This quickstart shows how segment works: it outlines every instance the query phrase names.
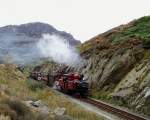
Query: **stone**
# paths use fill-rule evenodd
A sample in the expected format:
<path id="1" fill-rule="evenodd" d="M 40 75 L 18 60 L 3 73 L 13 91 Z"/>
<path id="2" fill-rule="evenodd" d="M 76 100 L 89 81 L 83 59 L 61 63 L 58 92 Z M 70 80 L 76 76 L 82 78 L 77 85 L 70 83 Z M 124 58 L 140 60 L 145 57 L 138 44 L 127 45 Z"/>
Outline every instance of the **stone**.
<path id="1" fill-rule="evenodd" d="M 0 91 L 4 91 L 8 89 L 8 85 L 2 84 L 0 86 Z"/>
<path id="2" fill-rule="evenodd" d="M 150 96 L 150 88 L 148 88 L 148 90 L 146 92 L 144 97 L 146 98 Z"/>
<path id="3" fill-rule="evenodd" d="M 11 120 L 9 116 L 0 115 L 0 120 Z"/>
<path id="4" fill-rule="evenodd" d="M 44 107 L 39 108 L 40 111 L 45 114 L 49 114 L 50 113 L 50 109 L 46 106 L 42 106 Z"/>
<path id="5" fill-rule="evenodd" d="M 37 100 L 39 101 L 31 102 L 32 105 L 36 107 L 40 107 L 44 106 L 41 101 L 42 100 Z"/>
<path id="6" fill-rule="evenodd" d="M 25 104 L 29 107 L 36 111 L 40 111 L 42 113 L 47 114 L 52 113 L 52 109 L 51 111 L 50 108 L 46 105 L 43 104 L 41 100 L 35 101 L 35 102 L 31 100 L 29 101 L 25 101 Z"/>
<path id="7" fill-rule="evenodd" d="M 66 111 L 66 108 L 63 108 L 57 107 L 54 111 L 55 114 L 58 115 L 64 115 Z"/>

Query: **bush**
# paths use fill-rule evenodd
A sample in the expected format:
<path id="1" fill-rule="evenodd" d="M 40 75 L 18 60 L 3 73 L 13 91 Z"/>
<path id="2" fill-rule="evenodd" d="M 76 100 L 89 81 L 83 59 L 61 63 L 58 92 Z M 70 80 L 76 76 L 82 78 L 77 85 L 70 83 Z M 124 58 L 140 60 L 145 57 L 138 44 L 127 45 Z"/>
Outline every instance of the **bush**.
<path id="1" fill-rule="evenodd" d="M 33 80 L 29 79 L 31 80 L 27 80 L 27 85 L 29 89 L 33 91 L 42 90 L 45 88 L 45 84 L 44 83 L 39 81 L 40 82 Z"/>
<path id="2" fill-rule="evenodd" d="M 33 112 L 31 112 L 29 108 L 21 102 L 18 100 L 14 100 L 6 99 L 2 101 L 1 100 L 0 110 L 0 114 L 2 114 L 6 116 L 9 116 L 11 119 L 12 120 L 35 120 L 35 114 L 34 116 Z"/>
<path id="3" fill-rule="evenodd" d="M 150 48 L 150 39 L 145 39 L 143 42 L 143 47 L 146 48 Z"/>
<path id="4" fill-rule="evenodd" d="M 17 115 L 15 111 L 10 108 L 7 104 L 2 104 L 1 102 L 0 107 L 0 115 L 8 116 L 10 119 L 15 120 L 17 117 Z"/>
<path id="5" fill-rule="evenodd" d="M 117 43 L 122 41 L 127 40 L 130 38 L 134 38 L 133 37 L 142 39 L 143 41 L 143 45 L 148 47 L 149 46 L 150 48 L 150 16 L 145 16 L 147 17 L 143 17 L 141 18 L 134 22 L 136 23 L 132 24 L 134 25 L 118 33 L 112 37 L 112 41 L 113 43 Z"/>

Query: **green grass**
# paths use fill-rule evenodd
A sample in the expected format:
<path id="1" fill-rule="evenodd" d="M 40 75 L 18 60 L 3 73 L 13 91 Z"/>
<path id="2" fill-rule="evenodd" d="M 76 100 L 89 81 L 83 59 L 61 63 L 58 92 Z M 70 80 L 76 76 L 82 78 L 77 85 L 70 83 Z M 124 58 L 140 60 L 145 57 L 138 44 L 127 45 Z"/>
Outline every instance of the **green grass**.
<path id="1" fill-rule="evenodd" d="M 90 41 L 88 41 L 86 42 L 79 47 L 78 46 L 78 50 L 81 54 L 85 52 L 85 51 L 92 50 L 90 51 L 94 50 L 92 49 L 94 44 Z"/>
<path id="2" fill-rule="evenodd" d="M 150 46 L 150 16 L 145 16 L 147 17 L 143 17 L 139 19 L 136 21 L 135 22 L 132 26 L 120 32 L 113 36 L 111 40 L 112 40 L 113 43 L 116 43 L 127 40 L 130 38 L 135 37 L 133 38 L 138 38 L 143 40 L 143 44 L 146 45 Z"/>
<path id="3" fill-rule="evenodd" d="M 75 104 L 70 101 L 64 96 L 63 96 L 43 85 L 43 83 L 38 83 L 37 81 L 29 80 L 28 80 L 27 76 L 21 73 L 17 68 L 12 65 L 0 65 L 0 105 L 0 113 L 2 113 L 11 117 L 12 118 L 16 118 L 16 117 L 20 112 L 22 119 L 20 120 L 24 120 L 27 116 L 27 114 L 30 116 L 28 116 L 29 120 L 32 118 L 34 119 L 32 120 L 43 120 L 42 118 L 40 119 L 41 118 L 36 116 L 38 115 L 36 114 L 28 114 L 31 111 L 25 106 L 22 103 L 22 101 L 28 100 L 29 98 L 33 100 L 40 100 L 47 105 L 48 105 L 49 108 L 53 110 L 58 107 L 65 107 L 66 109 L 66 114 L 70 116 L 75 119 L 80 120 L 103 120 L 103 118 L 90 111 L 86 110 L 78 105 Z M 2 85 L 5 89 L 3 90 L 4 89 L 1 90 Z M 2 82 L 5 80 L 7 82 Z M 1 101 L 5 101 L 3 102 L 1 102 Z M 3 111 L 1 111 L 2 110 L 3 108 Z"/>
<path id="4" fill-rule="evenodd" d="M 46 115 L 38 112 L 35 112 L 31 111 L 29 107 L 27 107 L 24 103 L 17 99 L 12 98 L 14 99 L 3 98 L 0 102 L 0 115 L 3 115 L 8 117 L 9 119 L 14 120 L 32 120 L 30 119 L 35 120 L 46 120 L 47 116 L 44 116 Z M 51 119 L 49 116 L 49 120 L 52 120 L 54 119 Z"/>
<path id="5" fill-rule="evenodd" d="M 118 99 L 117 97 L 117 99 L 111 96 L 111 91 L 106 91 L 100 90 L 102 91 L 97 90 L 93 90 L 92 93 L 92 98 L 100 100 L 108 103 L 120 106 L 126 106 L 126 108 L 128 104 L 127 101 L 126 101 L 122 99 Z"/>
<path id="6" fill-rule="evenodd" d="M 28 79 L 30 80 L 26 80 L 26 81 L 28 88 L 29 89 L 33 91 L 42 90 L 47 86 L 42 82 L 38 81 L 40 82 L 34 80 Z"/>
<path id="7" fill-rule="evenodd" d="M 149 113 L 150 109 L 150 99 L 147 99 L 145 102 L 145 104 L 143 108 L 142 112 L 150 116 L 150 111 Z"/>
<path id="8" fill-rule="evenodd" d="M 1 101 L 1 109 L 0 113 L 6 115 L 7 117 L 7 115 L 11 117 L 11 119 L 16 119 L 21 120 L 21 119 L 23 120 L 28 119 L 30 118 L 26 118 L 30 116 L 31 119 L 31 115 L 33 117 L 31 114 L 31 112 L 29 108 L 19 101 L 17 100 L 4 99 L 6 100 Z"/>
<path id="9" fill-rule="evenodd" d="M 150 47 L 150 16 L 144 16 L 146 17 L 141 17 L 143 18 L 138 19 L 132 23 L 133 24 L 129 26 L 116 32 L 111 34 L 111 36 L 107 37 L 105 35 L 104 39 L 103 37 L 104 41 L 108 39 L 109 40 L 114 44 L 116 44 L 127 41 L 130 39 L 134 38 L 138 40 L 141 40 L 143 43 L 143 47 L 148 48 Z M 101 44 L 94 42 L 96 41 L 96 37 L 95 39 L 90 39 L 92 40 L 87 41 L 81 45 L 77 47 L 79 50 L 79 51 L 81 54 L 87 52 L 88 55 L 89 53 L 95 51 L 93 50 L 96 45 L 97 45 L 98 48 L 100 46 L 104 43 L 99 43 Z M 107 49 L 109 45 L 107 44 L 109 43 L 105 43 L 108 45 L 107 47 L 106 45 L 104 45 Z M 97 39 L 99 39 L 98 37 Z"/>
<path id="10" fill-rule="evenodd" d="M 146 50 L 144 55 L 144 59 L 150 59 L 150 50 Z"/>

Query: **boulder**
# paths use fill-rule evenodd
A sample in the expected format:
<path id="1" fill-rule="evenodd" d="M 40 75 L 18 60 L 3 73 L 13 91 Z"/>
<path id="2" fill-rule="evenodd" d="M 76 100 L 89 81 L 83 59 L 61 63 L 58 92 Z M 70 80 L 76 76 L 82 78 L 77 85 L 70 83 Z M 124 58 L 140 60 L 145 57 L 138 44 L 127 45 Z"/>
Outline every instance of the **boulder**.
<path id="1" fill-rule="evenodd" d="M 8 116 L 0 115 L 0 120 L 10 120 L 12 119 Z"/>
<path id="2" fill-rule="evenodd" d="M 31 101 L 25 101 L 26 105 L 31 108 L 35 111 L 40 111 L 40 112 L 45 114 L 49 114 L 51 110 L 50 109 L 48 106 L 43 104 L 41 100 L 35 101 L 36 102 L 29 100 Z"/>
<path id="3" fill-rule="evenodd" d="M 66 108 L 63 108 L 57 107 L 54 111 L 55 114 L 58 115 L 64 115 L 66 111 Z"/>
<path id="4" fill-rule="evenodd" d="M 42 100 L 37 100 L 39 101 L 31 102 L 31 103 L 33 106 L 38 107 L 43 107 L 44 106 L 41 101 Z"/>

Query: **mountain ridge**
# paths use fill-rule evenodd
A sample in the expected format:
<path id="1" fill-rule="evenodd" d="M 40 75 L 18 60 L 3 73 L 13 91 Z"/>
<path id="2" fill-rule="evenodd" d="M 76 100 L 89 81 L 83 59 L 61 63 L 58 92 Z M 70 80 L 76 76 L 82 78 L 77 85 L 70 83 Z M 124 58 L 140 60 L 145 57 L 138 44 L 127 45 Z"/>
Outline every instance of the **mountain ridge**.
<path id="1" fill-rule="evenodd" d="M 24 34 L 28 36 L 29 37 L 39 38 L 42 37 L 42 34 L 55 34 L 60 36 L 63 37 L 68 40 L 69 44 L 73 45 L 77 45 L 81 43 L 80 41 L 75 39 L 71 34 L 64 31 L 60 31 L 53 27 L 53 26 L 46 23 L 38 22 L 31 22 L 33 23 L 29 23 L 17 25 L 9 25 L 1 27 L 0 28 L 0 34 L 5 33 L 9 33 L 14 34 L 12 33 L 16 34 L 15 33 L 22 35 L 20 34 Z"/>
<path id="2" fill-rule="evenodd" d="M 74 49 L 77 46 L 81 44 L 81 42 L 75 39 L 71 34 L 64 31 L 60 31 L 56 29 L 52 26 L 48 24 L 39 22 L 33 22 L 35 23 L 30 23 L 18 25 L 10 25 L 2 27 L 0 27 L 0 61 L 2 62 L 6 61 L 5 58 L 7 58 L 11 59 L 13 63 L 22 64 L 28 63 L 29 62 L 38 60 L 44 56 L 42 52 L 39 47 L 40 41 L 46 42 L 43 40 L 45 40 L 44 35 L 48 34 L 50 38 L 49 39 L 49 45 L 54 41 L 63 41 L 63 43 L 69 46 Z M 53 41 L 51 43 L 50 43 L 50 40 Z M 58 49 L 63 49 L 61 48 L 55 48 Z M 51 37 L 54 36 L 56 37 Z M 53 39 L 55 40 L 52 40 L 51 39 Z"/>

